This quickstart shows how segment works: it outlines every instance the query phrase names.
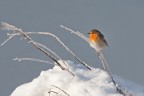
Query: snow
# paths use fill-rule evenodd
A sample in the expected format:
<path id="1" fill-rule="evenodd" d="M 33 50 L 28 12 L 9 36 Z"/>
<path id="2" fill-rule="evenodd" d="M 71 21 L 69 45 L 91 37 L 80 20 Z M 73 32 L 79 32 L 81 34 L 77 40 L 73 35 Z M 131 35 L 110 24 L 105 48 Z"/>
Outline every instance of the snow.
<path id="1" fill-rule="evenodd" d="M 53 69 L 50 69 L 46 71 L 42 71 L 39 76 L 30 82 L 25 84 L 21 85 L 15 89 L 11 95 L 12 96 L 124 96 L 116 91 L 116 88 L 107 72 L 104 71 L 98 68 L 94 68 L 91 70 L 86 69 L 86 68 L 79 64 L 75 64 L 71 61 L 65 61 L 65 65 L 66 63 L 69 67 L 69 69 L 73 74 L 74 72 L 75 76 L 71 75 L 68 71 L 62 70 L 57 66 L 54 66 Z M 121 85 L 121 87 L 130 92 L 136 95 L 133 96 L 144 96 L 144 87 L 134 83 L 127 80 L 122 79 L 122 78 L 115 75 L 114 74 L 114 79 L 118 85 Z M 59 63 L 63 63 L 63 61 L 59 60 Z"/>

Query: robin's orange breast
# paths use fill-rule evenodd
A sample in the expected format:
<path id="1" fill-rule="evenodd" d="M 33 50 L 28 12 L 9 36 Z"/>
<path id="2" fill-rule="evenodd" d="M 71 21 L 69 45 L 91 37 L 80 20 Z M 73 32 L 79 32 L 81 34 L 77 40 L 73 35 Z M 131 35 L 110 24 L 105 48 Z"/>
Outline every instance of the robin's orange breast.
<path id="1" fill-rule="evenodd" d="M 93 42 L 97 43 L 99 38 L 98 35 L 99 34 L 90 34 L 89 40 Z"/>

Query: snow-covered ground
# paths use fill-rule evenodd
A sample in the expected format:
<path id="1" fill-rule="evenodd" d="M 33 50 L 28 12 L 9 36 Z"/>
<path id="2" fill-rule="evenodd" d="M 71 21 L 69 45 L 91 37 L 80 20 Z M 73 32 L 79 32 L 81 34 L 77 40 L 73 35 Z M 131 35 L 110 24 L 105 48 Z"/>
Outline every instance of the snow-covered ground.
<path id="1" fill-rule="evenodd" d="M 75 74 L 75 76 L 71 75 L 69 72 L 62 70 L 57 66 L 54 66 L 53 69 L 50 69 L 46 71 L 42 71 L 40 74 L 40 76 L 36 78 L 31 82 L 24 84 L 16 88 L 11 95 L 12 96 L 125 96 L 121 94 L 120 94 L 116 91 L 116 87 L 111 80 L 111 79 L 107 72 L 104 71 L 98 68 L 93 68 L 93 70 L 89 70 L 79 64 L 75 64 L 71 61 L 65 61 L 68 65 L 71 72 Z M 132 93 L 133 95 L 134 96 L 144 96 L 144 87 L 141 86 L 133 83 L 127 80 L 125 80 L 120 77 L 113 75 L 114 79 L 118 85 L 119 85 L 124 89 L 126 93 Z M 60 61 L 58 62 L 62 63 L 62 61 Z M 128 95 L 126 96 L 130 96 L 132 95 Z"/>

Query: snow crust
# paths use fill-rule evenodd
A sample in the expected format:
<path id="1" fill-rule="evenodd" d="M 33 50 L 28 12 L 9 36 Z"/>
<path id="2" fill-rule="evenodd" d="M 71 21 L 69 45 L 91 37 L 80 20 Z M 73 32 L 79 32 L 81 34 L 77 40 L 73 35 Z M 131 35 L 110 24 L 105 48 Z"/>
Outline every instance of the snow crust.
<path id="1" fill-rule="evenodd" d="M 71 61 L 65 61 L 65 63 L 69 66 L 69 70 L 75 74 L 75 76 L 73 76 L 68 72 L 60 69 L 58 66 L 54 66 L 53 69 L 50 69 L 46 71 L 42 71 L 39 76 L 30 82 L 25 84 L 21 85 L 15 89 L 11 95 L 12 96 L 124 96 L 121 94 L 117 93 L 115 85 L 112 82 L 108 74 L 104 71 L 98 68 L 94 68 L 91 70 L 86 69 L 86 68 L 79 64 L 75 64 Z M 114 76 L 114 80 L 122 87 L 135 94 L 135 96 L 144 96 L 144 87 L 141 86 L 133 83 L 129 81 L 125 80 L 120 77 L 116 76 Z M 63 63 L 63 61 L 58 61 L 61 63 Z"/>

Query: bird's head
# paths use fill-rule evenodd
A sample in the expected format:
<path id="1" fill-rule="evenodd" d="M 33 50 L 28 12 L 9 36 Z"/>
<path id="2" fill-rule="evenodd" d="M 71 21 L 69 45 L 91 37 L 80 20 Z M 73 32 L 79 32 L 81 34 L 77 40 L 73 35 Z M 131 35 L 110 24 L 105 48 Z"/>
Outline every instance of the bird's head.
<path id="1" fill-rule="evenodd" d="M 96 29 L 92 29 L 88 34 L 89 34 L 89 37 L 90 41 L 94 41 L 98 39 L 100 32 L 100 31 Z"/>

